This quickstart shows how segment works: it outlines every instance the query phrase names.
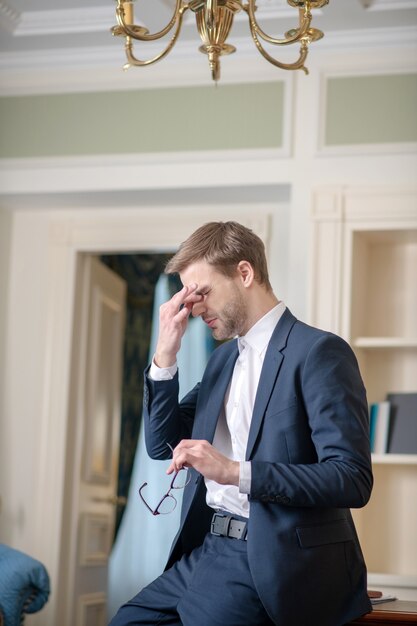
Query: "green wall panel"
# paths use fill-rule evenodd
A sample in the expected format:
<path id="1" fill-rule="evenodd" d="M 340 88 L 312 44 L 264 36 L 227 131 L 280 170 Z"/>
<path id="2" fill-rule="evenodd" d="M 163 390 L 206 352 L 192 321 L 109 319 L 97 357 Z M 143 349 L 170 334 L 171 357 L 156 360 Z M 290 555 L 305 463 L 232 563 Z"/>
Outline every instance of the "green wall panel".
<path id="1" fill-rule="evenodd" d="M 26 96 L 0 98 L 0 158 L 160 152 L 281 147 L 282 143 L 283 123 L 284 82 L 210 86 L 135 91 Z"/>
<path id="2" fill-rule="evenodd" d="M 327 80 L 327 94 L 325 132 L 325 145 L 330 146 L 352 144 L 368 144 L 410 142 L 417 142 L 417 74 L 396 74 L 392 75 L 364 76 L 332 78 Z"/>

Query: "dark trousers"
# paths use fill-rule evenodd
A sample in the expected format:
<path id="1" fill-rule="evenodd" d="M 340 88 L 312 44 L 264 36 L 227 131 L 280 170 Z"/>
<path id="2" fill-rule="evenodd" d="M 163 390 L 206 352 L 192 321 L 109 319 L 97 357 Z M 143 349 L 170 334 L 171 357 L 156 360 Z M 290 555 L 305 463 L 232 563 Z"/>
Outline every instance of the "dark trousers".
<path id="1" fill-rule="evenodd" d="M 245 626 L 273 626 L 256 592 L 248 564 L 246 541 L 215 536 L 208 534 L 202 546 L 183 558 L 119 609 L 109 626 L 163 625 L 178 626 Z"/>

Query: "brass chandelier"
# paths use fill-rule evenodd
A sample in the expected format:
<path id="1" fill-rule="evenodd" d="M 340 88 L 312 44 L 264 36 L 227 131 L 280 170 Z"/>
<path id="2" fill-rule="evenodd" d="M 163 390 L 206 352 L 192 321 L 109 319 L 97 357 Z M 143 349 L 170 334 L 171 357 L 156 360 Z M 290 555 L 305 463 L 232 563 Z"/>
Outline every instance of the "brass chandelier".
<path id="1" fill-rule="evenodd" d="M 308 71 L 304 64 L 308 53 L 309 44 L 323 37 L 323 33 L 319 30 L 311 27 L 312 16 L 311 10 L 328 4 L 329 0 L 287 0 L 288 4 L 298 10 L 299 21 L 296 27 L 286 32 L 283 38 L 277 39 L 265 33 L 258 24 L 255 15 L 257 9 L 256 0 L 248 0 L 247 4 L 243 4 L 241 0 L 191 0 L 187 3 L 183 0 L 176 0 L 174 12 L 171 19 L 163 29 L 155 33 L 150 33 L 147 28 L 134 24 L 133 0 L 117 0 L 116 16 L 118 25 L 110 29 L 113 35 L 125 37 L 125 48 L 127 60 L 124 69 L 134 66 L 144 66 L 152 64 L 166 57 L 175 45 L 181 30 L 184 15 L 188 9 L 195 13 L 197 29 L 203 43 L 198 50 L 207 54 L 213 80 L 217 82 L 220 77 L 220 57 L 235 52 L 236 48 L 226 42 L 232 27 L 235 14 L 243 10 L 248 14 L 250 32 L 256 46 L 265 59 L 278 68 L 289 70 L 303 70 L 306 74 Z M 155 41 L 169 34 L 172 30 L 173 34 L 166 47 L 156 56 L 147 60 L 141 60 L 135 57 L 133 50 L 133 40 L 144 42 Z M 299 42 L 300 48 L 298 59 L 292 63 L 284 63 L 271 56 L 265 49 L 261 41 L 278 46 L 285 46 Z"/>

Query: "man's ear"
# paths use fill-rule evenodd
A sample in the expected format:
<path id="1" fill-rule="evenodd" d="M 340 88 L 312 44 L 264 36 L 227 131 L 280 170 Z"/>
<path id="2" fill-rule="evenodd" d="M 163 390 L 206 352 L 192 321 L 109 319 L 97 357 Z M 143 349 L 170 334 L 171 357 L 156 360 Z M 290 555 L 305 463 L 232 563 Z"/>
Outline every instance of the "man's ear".
<path id="1" fill-rule="evenodd" d="M 237 272 L 239 277 L 242 282 L 243 286 L 246 288 L 251 286 L 254 280 L 254 271 L 252 266 L 247 260 L 243 260 L 238 263 L 237 268 Z"/>

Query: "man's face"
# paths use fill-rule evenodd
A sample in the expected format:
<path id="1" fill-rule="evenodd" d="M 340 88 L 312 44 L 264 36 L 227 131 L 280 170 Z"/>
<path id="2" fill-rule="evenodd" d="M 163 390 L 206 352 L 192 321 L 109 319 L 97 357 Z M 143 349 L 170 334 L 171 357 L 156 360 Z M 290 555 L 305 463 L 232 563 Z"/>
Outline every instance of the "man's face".
<path id="1" fill-rule="evenodd" d="M 194 304 L 191 312 L 194 317 L 200 316 L 212 331 L 213 337 L 217 340 L 229 339 L 237 335 L 243 335 L 247 330 L 247 304 L 245 300 L 238 276 L 231 278 L 227 277 L 220 273 L 205 261 L 199 261 L 188 266 L 180 275 L 183 285 L 198 284 L 195 293 L 202 296 L 201 301 Z"/>

